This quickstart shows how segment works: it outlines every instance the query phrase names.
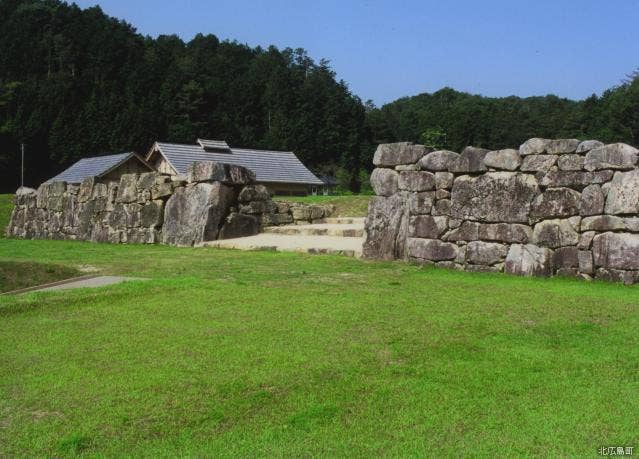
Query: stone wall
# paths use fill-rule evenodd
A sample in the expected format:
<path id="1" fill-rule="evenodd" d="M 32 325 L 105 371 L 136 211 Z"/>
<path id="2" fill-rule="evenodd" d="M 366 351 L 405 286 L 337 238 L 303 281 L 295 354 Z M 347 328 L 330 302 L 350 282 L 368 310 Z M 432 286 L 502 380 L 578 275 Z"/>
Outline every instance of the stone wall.
<path id="1" fill-rule="evenodd" d="M 263 216 L 267 219 L 267 223 L 271 225 L 283 225 L 292 224 L 301 225 L 308 224 L 323 223 L 325 219 L 331 216 L 334 211 L 334 205 L 329 205 L 307 204 L 306 203 L 283 201 L 274 201 L 276 208 L 274 213 Z"/>
<path id="2" fill-rule="evenodd" d="M 186 177 L 170 176 L 156 172 L 122 175 L 118 181 L 104 179 L 88 178 L 80 186 L 61 182 L 44 183 L 37 190 L 21 189 L 14 198 L 15 206 L 6 232 L 8 236 L 32 239 L 59 239 L 117 243 L 160 243 L 183 246 L 195 245 L 205 241 L 250 236 L 258 233 L 263 226 L 310 223 L 329 216 L 333 207 L 272 201 L 267 187 L 255 183 L 254 173 L 242 167 L 212 162 L 194 162 Z"/>
<path id="3" fill-rule="evenodd" d="M 15 206 L 6 232 L 8 236 L 32 239 L 57 239 L 120 243 L 161 243 L 187 246 L 224 237 L 236 237 L 258 233 L 262 218 L 261 214 L 247 215 L 238 210 L 238 196 L 253 194 L 250 202 L 271 202 L 268 194 L 253 193 L 260 185 L 254 185 L 254 173 L 242 167 L 211 162 L 201 162 L 192 164 L 187 177 L 173 177 L 154 172 L 139 174 L 123 174 L 117 182 L 87 177 L 80 186 L 61 182 L 45 183 L 36 190 L 16 193 Z"/>
<path id="4" fill-rule="evenodd" d="M 406 143 L 383 144 L 375 151 L 371 182 L 376 193 L 369 206 L 363 255 L 368 258 L 385 259 L 401 259 L 472 271 L 512 273 L 522 275 L 567 275 L 634 283 L 639 277 L 639 171 L 637 164 L 639 149 L 620 143 L 605 145 L 600 142 L 571 139 L 552 140 L 533 138 L 521 145 L 519 149 L 487 150 L 468 146 L 460 153 L 444 150 L 432 151 L 423 146 Z"/>

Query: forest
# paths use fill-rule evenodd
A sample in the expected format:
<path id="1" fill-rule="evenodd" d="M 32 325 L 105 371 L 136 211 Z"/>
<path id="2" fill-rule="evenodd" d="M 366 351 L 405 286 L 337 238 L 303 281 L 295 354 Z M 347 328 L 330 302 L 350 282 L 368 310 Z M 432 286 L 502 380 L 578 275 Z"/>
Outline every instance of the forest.
<path id="1" fill-rule="evenodd" d="M 20 143 L 26 146 L 25 184 L 34 187 L 81 157 L 133 150 L 144 154 L 155 140 L 192 144 L 197 137 L 226 140 L 232 146 L 294 151 L 307 166 L 318 174 L 336 175 L 341 191 L 366 191 L 372 156 L 377 143 L 404 140 L 424 143 L 435 148 L 460 149 L 469 144 L 490 148 L 512 147 L 531 137 L 578 137 L 639 144 L 639 79 L 635 72 L 604 93 L 577 102 L 555 96 L 491 98 L 459 92 L 449 88 L 400 99 L 377 108 L 369 101 L 363 101 L 338 77 L 327 59 L 314 60 L 303 48 L 252 47 L 227 39 L 221 40 L 208 30 L 186 42 L 175 35 L 143 36 L 131 24 L 105 15 L 99 7 L 83 8 L 56 0 L 0 0 L 0 170 L 2 191 L 13 191 L 20 183 Z"/>

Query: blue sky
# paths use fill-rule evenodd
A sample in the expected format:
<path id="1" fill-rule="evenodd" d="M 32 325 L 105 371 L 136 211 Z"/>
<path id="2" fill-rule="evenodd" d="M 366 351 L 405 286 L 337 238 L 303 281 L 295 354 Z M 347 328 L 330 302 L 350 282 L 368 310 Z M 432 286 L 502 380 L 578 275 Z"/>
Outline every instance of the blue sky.
<path id="1" fill-rule="evenodd" d="M 417 1 L 327 1 L 301 2 L 277 0 L 262 1 L 150 0 L 78 0 L 77 4 L 83 7 L 99 4 L 106 13 L 125 20 L 147 35 L 176 34 L 187 40 L 199 32 L 212 33 L 222 39 L 232 39 L 254 46 L 303 47 L 317 61 L 321 58 L 328 58 L 338 77 L 345 80 L 353 92 L 364 100 L 372 99 L 379 105 L 403 96 L 435 91 L 447 85 L 459 90 L 491 96 L 523 96 L 553 94 L 578 99 L 602 91 L 620 82 L 626 74 L 639 67 L 639 0 L 547 0 Z"/>

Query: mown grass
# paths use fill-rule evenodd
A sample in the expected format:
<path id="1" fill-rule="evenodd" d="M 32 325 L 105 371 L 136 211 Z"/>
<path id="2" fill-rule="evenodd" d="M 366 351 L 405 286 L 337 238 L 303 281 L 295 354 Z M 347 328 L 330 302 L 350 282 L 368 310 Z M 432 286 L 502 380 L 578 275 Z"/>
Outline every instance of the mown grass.
<path id="1" fill-rule="evenodd" d="M 333 216 L 338 217 L 365 217 L 367 213 L 368 204 L 372 196 L 368 195 L 346 195 L 344 196 L 305 196 L 301 197 L 281 196 L 274 197 L 275 200 L 298 202 L 302 202 L 312 204 L 331 204 L 335 206 L 335 211 Z"/>
<path id="2" fill-rule="evenodd" d="M 151 279 L 98 289 L 42 293 L 0 298 L 0 456 L 85 455 L 126 456 L 390 456 L 515 455 L 594 456 L 599 445 L 637 445 L 639 434 L 636 412 L 639 408 L 639 288 L 604 283 L 520 278 L 499 275 L 462 273 L 395 263 L 379 263 L 329 256 L 52 241 L 24 241 L 0 240 L 0 260 L 59 263 L 69 266 L 92 265 L 104 273 L 134 275 Z"/>
<path id="3" fill-rule="evenodd" d="M 8 261 L 4 261 L 0 263 L 0 292 L 7 292 L 33 286 L 61 280 L 80 275 L 79 271 L 68 266 L 45 263 L 35 263 L 27 261 L 22 262 Z M 9 194 L 0 194 L 0 238 L 4 238 L 6 226 L 8 225 L 13 207 L 13 195 Z"/>
<path id="4" fill-rule="evenodd" d="M 0 194 L 0 238 L 5 238 L 5 229 L 8 225 L 12 209 L 13 209 L 13 194 Z"/>
<path id="5" fill-rule="evenodd" d="M 0 297 L 0 457 L 65 456 L 147 457 L 202 456 L 502 456 L 506 455 L 595 456 L 599 445 L 638 445 L 639 433 L 636 413 L 639 408 L 639 288 L 566 279 L 531 279 L 492 274 L 471 274 L 386 262 L 368 262 L 345 257 L 55 241 L 27 241 L 0 239 L 0 262 L 50 263 L 75 268 L 91 266 L 105 274 L 132 275 L 151 279 L 102 288 Z"/>

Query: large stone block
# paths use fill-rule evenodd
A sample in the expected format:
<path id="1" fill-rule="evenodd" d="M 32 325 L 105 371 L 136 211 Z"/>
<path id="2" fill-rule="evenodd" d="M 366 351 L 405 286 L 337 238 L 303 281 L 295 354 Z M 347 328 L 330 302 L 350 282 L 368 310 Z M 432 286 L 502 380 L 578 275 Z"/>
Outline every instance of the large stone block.
<path id="1" fill-rule="evenodd" d="M 520 155 L 544 154 L 542 153 L 553 154 L 572 153 L 576 151 L 580 141 L 576 139 L 554 139 L 554 140 L 538 138 L 532 138 L 523 143 L 519 149 Z"/>
<path id="2" fill-rule="evenodd" d="M 539 192 L 537 181 L 533 175 L 510 172 L 490 172 L 477 177 L 463 176 L 456 178 L 452 190 L 451 217 L 457 219 L 464 220 L 468 219 L 486 222 L 527 223 L 531 204 Z"/>
<path id="3" fill-rule="evenodd" d="M 605 209 L 605 213 L 610 214 L 633 214 L 639 212 L 639 169 L 627 172 L 615 172 L 606 197 Z"/>
<path id="4" fill-rule="evenodd" d="M 115 203 L 113 210 L 109 213 L 108 220 L 109 226 L 114 229 L 122 229 L 126 228 L 127 224 L 127 214 L 123 203 Z"/>
<path id="5" fill-rule="evenodd" d="M 454 180 L 454 174 L 450 172 L 435 172 L 435 184 L 437 190 L 446 190 L 451 188 L 453 184 Z"/>
<path id="6" fill-rule="evenodd" d="M 151 201 L 142 206 L 140 210 L 140 222 L 141 226 L 148 228 L 155 228 L 163 224 L 164 201 L 160 200 L 154 200 L 156 201 Z"/>
<path id="7" fill-rule="evenodd" d="M 448 170 L 453 173 L 474 173 L 483 172 L 488 169 L 484 163 L 484 159 L 489 150 L 470 146 L 468 146 L 456 157 L 451 162 L 449 165 Z"/>
<path id="8" fill-rule="evenodd" d="M 587 141 L 582 141 L 578 146 L 576 150 L 576 153 L 586 153 L 591 150 L 597 148 L 603 147 L 605 143 L 595 140 L 585 140 Z"/>
<path id="9" fill-rule="evenodd" d="M 151 199 L 155 200 L 158 199 L 165 198 L 169 197 L 172 193 L 174 188 L 172 185 L 171 180 L 167 182 L 157 183 L 153 185 L 151 192 Z"/>
<path id="10" fill-rule="evenodd" d="M 366 232 L 366 237 L 363 247 L 363 254 L 364 258 L 387 259 L 403 259 L 405 254 L 406 235 L 408 227 L 408 211 L 405 197 L 397 194 L 390 197 L 377 196 L 372 198 L 368 207 L 368 213 L 365 224 Z"/>
<path id="11" fill-rule="evenodd" d="M 557 163 L 559 169 L 566 171 L 579 171 L 583 169 L 584 163 L 584 156 L 577 154 L 567 154 L 559 156 Z"/>
<path id="12" fill-rule="evenodd" d="M 412 143 L 404 142 L 399 143 L 381 144 L 376 149 L 373 159 L 373 163 L 375 166 L 392 167 L 399 165 L 413 164 L 418 162 L 423 156 L 431 150 L 421 145 L 413 145 Z"/>
<path id="13" fill-rule="evenodd" d="M 450 199 L 439 199 L 435 201 L 432 211 L 431 210 L 432 215 L 443 216 L 450 216 L 451 203 Z"/>
<path id="14" fill-rule="evenodd" d="M 596 234 L 595 231 L 585 231 L 580 234 L 580 236 L 579 241 L 577 247 L 580 249 L 586 249 L 590 248 L 592 240 Z"/>
<path id="15" fill-rule="evenodd" d="M 243 187 L 238 196 L 238 201 L 244 203 L 252 201 L 265 201 L 270 199 L 271 197 L 269 190 L 265 186 L 260 184 L 254 185 L 248 185 Z"/>
<path id="16" fill-rule="evenodd" d="M 492 224 L 479 224 L 478 231 L 478 239 L 482 240 L 526 244 L 532 240 L 532 228 L 526 225 L 518 224 L 496 223 Z"/>
<path id="17" fill-rule="evenodd" d="M 555 269 L 570 269 L 579 267 L 579 262 L 578 255 L 579 251 L 577 247 L 562 247 L 555 250 L 553 256 L 553 263 Z"/>
<path id="18" fill-rule="evenodd" d="M 142 209 L 141 205 L 137 203 L 130 203 L 128 204 L 123 204 L 124 208 L 126 217 L 126 226 L 129 228 L 136 228 L 141 226 L 141 222 L 140 213 Z"/>
<path id="19" fill-rule="evenodd" d="M 549 139 L 537 138 L 531 138 L 526 141 L 520 146 L 519 151 L 520 155 L 524 156 L 529 155 L 538 154 L 542 154 L 546 152 L 546 149 L 550 141 Z"/>
<path id="20" fill-rule="evenodd" d="M 449 241 L 474 241 L 479 239 L 479 230 L 480 224 L 476 222 L 468 221 L 463 221 L 460 226 L 450 231 L 447 235 L 446 240 Z"/>
<path id="21" fill-rule="evenodd" d="M 254 235 L 258 233 L 260 228 L 259 220 L 255 216 L 236 213 L 232 213 L 226 218 L 219 235 L 219 239 L 227 239 L 245 237 Z"/>
<path id="22" fill-rule="evenodd" d="M 136 202 L 138 198 L 137 187 L 137 174 L 124 174 L 120 177 L 120 181 L 116 198 L 116 202 L 121 203 L 129 203 Z"/>
<path id="23" fill-rule="evenodd" d="M 438 150 L 427 154 L 419 161 L 420 168 L 425 170 L 436 171 L 448 171 L 450 165 L 454 163 L 460 156 L 458 153 L 446 150 Z"/>
<path id="24" fill-rule="evenodd" d="M 579 234 L 575 229 L 570 219 L 553 219 L 551 220 L 545 220 L 538 223 L 534 226 L 533 233 L 533 243 L 539 246 L 553 248 L 575 245 L 579 242 Z"/>
<path id="25" fill-rule="evenodd" d="M 321 219 L 328 215 L 326 215 L 326 209 L 324 206 L 316 205 L 312 205 L 310 206 L 309 207 L 310 215 L 310 219 L 313 220 Z"/>
<path id="26" fill-rule="evenodd" d="M 639 234 L 619 233 L 606 232 L 595 236 L 592 243 L 592 249 L 595 265 L 598 267 L 628 270 L 639 270 Z"/>
<path id="27" fill-rule="evenodd" d="M 578 268 L 580 273 L 587 274 L 593 274 L 594 270 L 592 251 L 586 250 L 580 250 L 578 253 Z"/>
<path id="28" fill-rule="evenodd" d="M 454 244 L 445 242 L 435 239 L 408 238 L 407 251 L 409 258 L 415 258 L 425 260 L 435 261 L 454 260 L 458 254 L 458 247 Z"/>
<path id="29" fill-rule="evenodd" d="M 616 143 L 597 148 L 591 150 L 586 154 L 584 166 L 585 169 L 591 171 L 603 169 L 618 169 L 623 170 L 632 169 L 637 162 L 639 150 L 629 145 L 622 143 Z"/>
<path id="30" fill-rule="evenodd" d="M 435 175 L 432 173 L 424 171 L 399 171 L 398 188 L 402 190 L 417 192 L 427 191 L 435 189 Z"/>
<path id="31" fill-rule="evenodd" d="M 298 205 L 291 208 L 291 213 L 294 220 L 304 220 L 306 221 L 311 220 L 311 211 L 309 207 L 304 205 Z M 259 212 L 246 212 L 249 213 L 264 213 L 264 209 Z"/>
<path id="32" fill-rule="evenodd" d="M 77 200 L 81 203 L 88 201 L 91 197 L 93 192 L 93 188 L 95 181 L 95 177 L 86 177 L 82 182 L 79 188 Z"/>
<path id="33" fill-rule="evenodd" d="M 484 159 L 484 163 L 487 167 L 492 168 L 513 171 L 517 169 L 521 164 L 522 161 L 518 151 L 514 149 L 503 149 L 501 150 L 491 151 L 486 154 Z"/>
<path id="34" fill-rule="evenodd" d="M 536 197 L 532 204 L 530 215 L 534 218 L 544 218 L 567 217 L 579 214 L 580 193 L 569 188 L 550 188 L 545 191 Z"/>
<path id="35" fill-rule="evenodd" d="M 556 155 L 548 155 L 536 154 L 532 155 L 524 156 L 520 169 L 521 171 L 536 172 L 540 171 L 547 172 L 557 162 L 558 156 Z"/>
<path id="36" fill-rule="evenodd" d="M 473 264 L 490 265 L 503 261 L 508 252 L 508 246 L 506 245 L 492 242 L 474 241 L 468 243 L 466 254 L 466 261 Z"/>
<path id="37" fill-rule="evenodd" d="M 196 161 L 189 166 L 187 174 L 187 179 L 189 183 L 206 182 L 219 182 L 230 185 L 247 185 L 255 182 L 255 173 L 248 169 L 237 165 L 208 161 Z"/>
<path id="38" fill-rule="evenodd" d="M 140 174 L 138 178 L 137 185 L 138 190 L 151 190 L 154 186 L 156 184 L 156 180 L 158 176 L 158 172 L 149 172 Z"/>
<path id="39" fill-rule="evenodd" d="M 418 215 L 410 217 L 408 237 L 411 237 L 433 239 L 437 239 L 446 231 L 448 218 L 444 216 Z"/>
<path id="40" fill-rule="evenodd" d="M 282 225 L 289 224 L 294 222 L 292 215 L 289 213 L 271 213 L 267 214 L 262 214 L 260 220 L 261 225 L 264 226 Z"/>
<path id="41" fill-rule="evenodd" d="M 598 268 L 595 273 L 595 279 L 601 280 L 609 282 L 619 282 L 628 285 L 636 283 L 639 279 L 639 271 L 628 271 L 624 270 L 612 269 Z"/>
<path id="42" fill-rule="evenodd" d="M 624 230 L 626 227 L 625 222 L 623 218 L 611 215 L 598 215 L 594 216 L 584 217 L 581 222 L 581 231 L 598 231 L 600 232 L 605 231 Z"/>
<path id="43" fill-rule="evenodd" d="M 165 205 L 164 222 L 162 229 L 162 239 L 164 243 L 183 246 L 188 246 L 202 242 L 216 239 L 221 225 L 229 212 L 230 206 L 235 202 L 236 194 L 233 189 L 219 182 L 212 183 L 200 183 L 176 189 Z"/>
<path id="44" fill-rule="evenodd" d="M 398 192 L 398 187 L 399 173 L 391 169 L 381 168 L 377 168 L 373 170 L 370 178 L 370 182 L 376 195 L 381 196 L 390 196 Z"/>
<path id="45" fill-rule="evenodd" d="M 602 190 L 599 185 L 593 184 L 584 188 L 581 194 L 579 205 L 579 211 L 580 215 L 584 216 L 597 215 L 603 213 L 605 198 Z"/>
<path id="46" fill-rule="evenodd" d="M 580 143 L 579 139 L 554 139 L 550 140 L 546 146 L 546 153 L 551 154 L 556 154 L 571 153 L 575 152 Z"/>
<path id="47" fill-rule="evenodd" d="M 509 249 L 504 266 L 504 272 L 512 274 L 530 276 L 550 276 L 553 271 L 553 251 L 548 249 L 531 244 L 522 245 L 520 244 L 512 244 Z"/>
<path id="48" fill-rule="evenodd" d="M 549 172 L 544 175 L 541 181 L 541 186 L 552 187 L 569 187 L 578 189 L 582 189 L 591 184 L 600 184 L 609 181 L 613 176 L 613 171 L 609 170 L 603 170 L 591 172 L 573 171 L 561 171 L 555 168 L 551 168 Z"/>

